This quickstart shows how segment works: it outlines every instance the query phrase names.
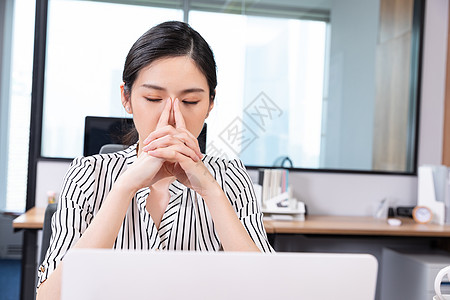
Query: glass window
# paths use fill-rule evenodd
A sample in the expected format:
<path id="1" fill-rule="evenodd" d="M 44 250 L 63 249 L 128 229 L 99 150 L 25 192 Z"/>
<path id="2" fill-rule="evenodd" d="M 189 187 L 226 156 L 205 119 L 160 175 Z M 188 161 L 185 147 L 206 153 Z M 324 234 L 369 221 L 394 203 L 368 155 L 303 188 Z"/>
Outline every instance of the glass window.
<path id="1" fill-rule="evenodd" d="M 14 0 L 14 6 L 12 32 L 11 62 L 10 66 L 9 79 L 10 84 L 8 101 L 7 152 L 6 190 L 0 193 L 6 192 L 6 201 L 4 207 L 5 211 L 22 212 L 25 208 L 27 183 L 29 131 L 31 100 L 32 75 L 33 61 L 34 35 L 35 6 L 28 0 Z"/>
<path id="2" fill-rule="evenodd" d="M 83 154 L 84 120 L 86 116 L 127 117 L 120 100 L 120 88 L 123 66 L 127 54 L 133 42 L 148 29 L 157 24 L 169 20 L 183 20 L 183 10 L 87 1 L 49 0 L 45 90 L 44 102 L 42 145 L 41 156 L 46 157 L 72 158 Z"/>
<path id="3" fill-rule="evenodd" d="M 218 83 L 215 107 L 207 120 L 208 126 L 207 152 L 213 155 L 239 156 L 246 165 L 253 166 L 273 165 L 286 155 L 298 165 L 307 168 L 318 168 L 320 163 L 322 104 L 324 100 L 324 83 L 327 31 L 327 23 L 323 21 L 316 21 L 281 18 L 262 17 L 195 11 L 190 11 L 189 18 L 191 25 L 203 35 L 214 51 L 218 68 Z"/>

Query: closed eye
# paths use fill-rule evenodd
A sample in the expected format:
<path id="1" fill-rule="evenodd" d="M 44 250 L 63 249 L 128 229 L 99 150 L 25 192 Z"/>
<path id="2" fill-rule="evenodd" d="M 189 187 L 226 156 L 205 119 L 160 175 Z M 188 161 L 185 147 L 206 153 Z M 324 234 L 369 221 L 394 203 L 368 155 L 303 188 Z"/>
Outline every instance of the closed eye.
<path id="1" fill-rule="evenodd" d="M 189 101 L 183 100 L 182 102 L 185 104 L 189 105 L 193 105 L 198 103 L 200 101 Z"/>
<path id="2" fill-rule="evenodd" d="M 162 101 L 162 99 L 154 98 L 149 98 L 145 97 L 146 100 L 152 102 L 157 102 Z"/>

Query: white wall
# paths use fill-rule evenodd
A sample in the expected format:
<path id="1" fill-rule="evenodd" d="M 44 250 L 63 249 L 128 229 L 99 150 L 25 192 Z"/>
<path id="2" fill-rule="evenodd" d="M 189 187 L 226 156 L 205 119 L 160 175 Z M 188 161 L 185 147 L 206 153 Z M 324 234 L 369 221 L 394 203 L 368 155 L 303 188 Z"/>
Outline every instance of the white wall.
<path id="1" fill-rule="evenodd" d="M 415 176 L 369 175 L 307 172 L 291 172 L 290 180 L 294 187 L 294 196 L 306 202 L 310 214 L 341 215 L 363 216 L 371 214 L 374 203 L 386 197 L 392 198 L 394 205 L 415 205 L 417 201 L 417 180 Z M 427 0 L 425 30 L 425 43 L 423 55 L 423 62 L 421 106 L 419 138 L 419 164 L 440 164 L 442 153 L 443 117 L 445 82 L 445 74 L 447 43 L 448 0 Z M 38 164 L 36 199 L 36 206 L 45 206 L 47 190 L 59 191 L 64 174 L 69 164 L 65 162 L 41 161 Z"/>

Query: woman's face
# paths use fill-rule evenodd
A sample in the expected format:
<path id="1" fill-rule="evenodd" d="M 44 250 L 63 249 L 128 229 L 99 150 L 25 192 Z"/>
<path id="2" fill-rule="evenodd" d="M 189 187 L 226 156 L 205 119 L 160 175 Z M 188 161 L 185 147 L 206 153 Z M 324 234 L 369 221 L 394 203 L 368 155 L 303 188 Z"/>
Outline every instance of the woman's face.
<path id="1" fill-rule="evenodd" d="M 213 106 L 213 102 L 210 102 L 210 93 L 208 84 L 206 78 L 203 74 L 197 67 L 192 59 L 186 56 L 177 57 L 163 58 L 154 62 L 140 71 L 132 87 L 130 97 L 125 97 L 122 85 L 122 102 L 128 113 L 132 113 L 135 125 L 141 142 L 152 132 L 156 129 L 157 123 L 165 105 L 167 99 L 179 99 L 180 109 L 186 124 L 186 128 L 196 137 L 200 134 L 205 120 Z M 168 123 L 175 126 L 172 113 Z"/>

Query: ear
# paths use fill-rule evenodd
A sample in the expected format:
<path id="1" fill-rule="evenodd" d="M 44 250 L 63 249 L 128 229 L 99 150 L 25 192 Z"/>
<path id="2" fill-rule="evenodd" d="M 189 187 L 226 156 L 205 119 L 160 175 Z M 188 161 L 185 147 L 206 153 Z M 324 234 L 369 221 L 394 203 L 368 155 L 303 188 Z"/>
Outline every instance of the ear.
<path id="1" fill-rule="evenodd" d="M 209 114 L 213 108 L 214 106 L 214 99 L 211 101 L 210 102 L 207 114 L 205 118 L 205 119 L 208 118 Z"/>
<path id="2" fill-rule="evenodd" d="M 124 83 L 123 82 L 120 86 L 121 94 L 121 100 L 122 104 L 125 109 L 127 113 L 132 114 L 131 99 L 131 95 L 125 93 L 124 87 Z"/>

